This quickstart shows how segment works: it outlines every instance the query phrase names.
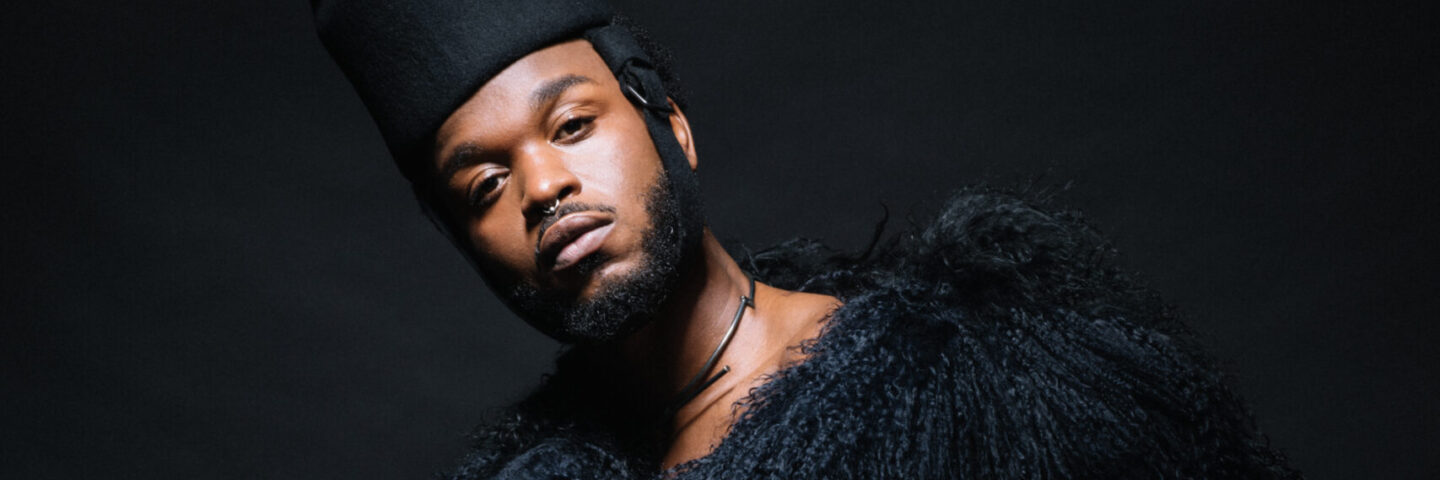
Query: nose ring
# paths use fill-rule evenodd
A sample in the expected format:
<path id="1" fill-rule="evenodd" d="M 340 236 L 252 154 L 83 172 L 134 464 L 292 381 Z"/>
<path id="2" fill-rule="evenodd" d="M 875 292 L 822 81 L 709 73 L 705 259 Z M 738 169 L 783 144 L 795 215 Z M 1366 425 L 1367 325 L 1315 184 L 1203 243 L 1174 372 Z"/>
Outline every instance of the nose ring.
<path id="1" fill-rule="evenodd" d="M 542 210 L 542 214 L 547 216 L 552 215 L 556 212 L 561 201 L 557 198 L 552 205 L 547 206 Z"/>

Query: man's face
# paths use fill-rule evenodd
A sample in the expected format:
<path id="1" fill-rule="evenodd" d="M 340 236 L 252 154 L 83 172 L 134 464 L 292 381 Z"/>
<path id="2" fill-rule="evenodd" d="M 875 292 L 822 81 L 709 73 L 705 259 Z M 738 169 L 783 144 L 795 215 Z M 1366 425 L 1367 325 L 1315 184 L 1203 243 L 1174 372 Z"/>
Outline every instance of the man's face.
<path id="1" fill-rule="evenodd" d="M 434 172 L 440 210 L 472 255 L 485 280 L 509 306 L 538 329 L 562 341 L 606 341 L 634 330 L 658 308 L 674 285 L 680 256 L 678 211 L 666 186 L 665 173 L 639 111 L 628 101 L 601 58 L 586 41 L 575 40 L 532 52 L 494 77 L 448 118 L 438 132 Z M 687 126 L 678 114 L 671 119 L 678 139 L 694 161 Z"/>

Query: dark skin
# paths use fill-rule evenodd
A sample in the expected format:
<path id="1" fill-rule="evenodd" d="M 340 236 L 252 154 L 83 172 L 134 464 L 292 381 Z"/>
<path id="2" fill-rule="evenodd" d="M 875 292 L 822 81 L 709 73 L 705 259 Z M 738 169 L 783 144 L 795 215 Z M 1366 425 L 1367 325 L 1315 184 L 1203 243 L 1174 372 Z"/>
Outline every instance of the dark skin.
<path id="1" fill-rule="evenodd" d="M 480 268 L 487 276 L 570 294 L 581 300 L 598 293 L 642 264 L 641 238 L 652 223 L 645 209 L 645 192 L 661 178 L 662 166 L 639 110 L 625 98 L 603 61 L 586 40 L 574 40 L 532 52 L 489 80 L 472 98 L 451 114 L 438 132 L 434 174 L 442 190 L 443 209 L 461 229 Z M 666 469 L 707 454 L 725 437 L 739 412 L 734 405 L 769 374 L 802 359 L 796 346 L 819 335 L 823 320 L 840 304 L 834 297 L 787 291 L 756 283 L 755 307 L 747 312 L 731 342 L 707 377 L 727 364 L 732 370 L 675 413 L 670 445 L 661 462 Z M 728 328 L 741 296 L 748 293 L 748 279 L 707 228 L 698 251 L 681 262 L 679 286 L 646 326 L 612 345 L 616 354 L 654 398 L 671 398 L 699 371 Z M 583 234 L 568 236 L 552 225 L 542 236 L 540 219 L 555 202 L 603 205 L 612 208 L 573 212 L 554 224 Z M 699 163 L 688 121 L 678 107 L 670 117 L 671 130 L 694 170 Z M 609 261 L 595 269 L 573 268 L 579 261 L 598 252 L 607 253 Z"/>

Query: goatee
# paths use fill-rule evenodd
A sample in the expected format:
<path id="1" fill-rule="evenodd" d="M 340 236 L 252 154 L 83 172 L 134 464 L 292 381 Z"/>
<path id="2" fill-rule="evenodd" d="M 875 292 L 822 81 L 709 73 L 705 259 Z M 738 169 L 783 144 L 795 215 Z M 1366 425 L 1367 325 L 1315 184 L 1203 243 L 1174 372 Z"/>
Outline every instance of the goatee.
<path id="1" fill-rule="evenodd" d="M 634 270 L 604 284 L 588 299 L 578 300 L 569 292 L 543 291 L 521 281 L 506 291 L 496 291 L 510 308 L 541 332 L 563 343 L 604 343 L 622 338 L 648 323 L 674 290 L 679 277 L 679 266 L 683 257 L 681 236 L 683 232 L 679 206 L 669 187 L 669 183 L 663 173 L 646 194 L 645 209 L 650 218 L 650 227 L 641 238 L 642 257 Z M 608 255 L 596 252 L 572 267 L 580 276 L 589 276 L 610 260 Z"/>

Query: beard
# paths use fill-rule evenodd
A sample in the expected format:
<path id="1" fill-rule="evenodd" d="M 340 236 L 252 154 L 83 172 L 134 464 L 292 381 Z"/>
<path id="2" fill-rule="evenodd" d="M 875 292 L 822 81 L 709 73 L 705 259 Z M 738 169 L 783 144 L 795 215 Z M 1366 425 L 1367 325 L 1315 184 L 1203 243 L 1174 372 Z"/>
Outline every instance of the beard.
<path id="1" fill-rule="evenodd" d="M 650 227 L 642 236 L 641 246 L 642 254 L 637 266 L 631 271 L 600 286 L 589 299 L 578 299 L 569 292 L 541 290 L 524 282 L 517 282 L 509 288 L 495 290 L 501 299 L 516 313 L 541 332 L 563 343 L 604 343 L 623 338 L 648 323 L 668 298 L 678 282 L 680 266 L 683 254 L 682 221 L 678 202 L 669 187 L 670 183 L 663 172 L 646 194 L 645 209 L 650 219 Z M 581 276 L 588 277 L 612 259 L 607 253 L 595 252 L 572 267 Z"/>

